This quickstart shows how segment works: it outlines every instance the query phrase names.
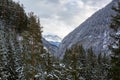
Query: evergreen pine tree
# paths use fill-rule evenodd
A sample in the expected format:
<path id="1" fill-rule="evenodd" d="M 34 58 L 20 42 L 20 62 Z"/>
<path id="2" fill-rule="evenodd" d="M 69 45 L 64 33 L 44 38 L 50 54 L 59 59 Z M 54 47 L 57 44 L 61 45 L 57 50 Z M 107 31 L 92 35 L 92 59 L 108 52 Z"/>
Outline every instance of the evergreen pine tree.
<path id="1" fill-rule="evenodd" d="M 18 71 L 17 73 L 17 69 L 21 67 L 19 64 L 20 64 L 19 59 L 20 57 L 19 54 L 16 54 L 20 51 L 17 50 L 17 46 L 14 45 L 17 45 L 16 40 L 17 42 L 16 37 L 17 36 L 13 34 L 15 34 L 15 31 L 11 31 L 11 29 L 9 29 L 5 26 L 8 26 L 5 24 L 3 25 L 1 25 L 0 32 L 1 36 L 0 37 L 1 51 L 0 49 L 1 55 L 0 53 L 1 57 L 1 62 L 2 60 L 1 65 L 2 63 L 1 68 L 1 75 L 2 73 L 1 79 L 6 80 L 11 80 L 9 79 L 15 80 L 20 79 L 19 76 L 21 72 L 19 73 Z M 19 58 L 18 57 L 19 55 Z"/>
<path id="2" fill-rule="evenodd" d="M 112 19 L 111 26 L 110 26 L 114 31 L 114 33 L 112 34 L 110 34 L 113 39 L 114 39 L 114 43 L 110 46 L 111 52 L 112 50 L 111 59 L 111 72 L 112 80 L 120 80 L 120 30 L 119 32 L 120 28 L 120 2 L 118 2 L 118 6 L 117 7 L 113 7 L 113 9 L 116 13 L 116 15 L 112 17 Z M 117 47 L 114 47 L 115 46 Z"/>
<path id="3" fill-rule="evenodd" d="M 26 13 L 25 13 L 23 5 L 21 5 L 18 3 L 14 2 L 11 0 L 0 0 L 0 20 L 1 20 L 5 23 L 10 25 L 13 25 L 16 29 L 16 31 L 20 33 L 22 31 L 27 29 L 28 20 L 27 17 Z M 9 26 L 11 27 L 13 26 Z"/>
<path id="4" fill-rule="evenodd" d="M 46 53 L 45 57 L 44 61 L 45 59 L 45 70 L 46 74 L 45 79 L 48 80 L 53 80 L 54 78 L 54 77 L 53 73 L 54 75 L 53 70 L 53 64 L 52 57 L 49 52 L 47 53 Z"/>
<path id="5" fill-rule="evenodd" d="M 87 70 L 86 80 L 90 80 L 88 79 L 92 80 L 96 80 L 96 70 L 95 69 L 97 64 L 97 60 L 96 56 L 93 51 L 92 48 L 92 46 L 89 50 L 88 48 L 87 59 L 87 65 L 86 70 L 87 68 L 86 72 Z"/>
<path id="6" fill-rule="evenodd" d="M 28 30 L 23 32 L 22 37 L 23 35 L 23 42 L 22 40 L 23 46 L 23 56 L 22 54 L 24 61 L 23 59 L 24 69 L 24 74 L 26 75 L 25 78 L 28 79 L 32 79 L 34 80 L 36 75 L 39 74 L 39 73 L 41 70 L 42 57 L 40 56 L 42 55 L 44 50 L 43 51 L 43 46 L 41 38 L 42 38 L 41 31 L 42 33 L 40 23 L 38 19 L 37 21 L 37 17 L 32 13 L 29 13 L 29 17 L 28 17 L 30 24 L 29 22 L 28 28 L 29 28 Z"/>
<path id="7" fill-rule="evenodd" d="M 86 62 L 87 62 L 86 57 L 86 53 L 83 47 L 81 46 L 83 45 L 77 45 L 72 48 L 67 50 L 66 51 L 66 52 L 64 56 L 63 61 L 65 63 L 66 67 L 67 76 L 68 78 L 71 78 L 69 77 L 68 76 L 70 76 L 73 71 L 73 76 L 74 77 L 71 77 L 72 80 L 72 78 L 75 79 L 78 78 L 76 79 L 83 79 L 84 80 L 86 75 L 86 70 L 85 72 L 86 68 L 86 65 L 87 67 Z M 78 74 L 77 75 L 77 77 L 76 76 L 75 74 Z M 74 71 L 75 73 L 74 75 Z M 71 74 L 68 74 L 69 73 Z"/>

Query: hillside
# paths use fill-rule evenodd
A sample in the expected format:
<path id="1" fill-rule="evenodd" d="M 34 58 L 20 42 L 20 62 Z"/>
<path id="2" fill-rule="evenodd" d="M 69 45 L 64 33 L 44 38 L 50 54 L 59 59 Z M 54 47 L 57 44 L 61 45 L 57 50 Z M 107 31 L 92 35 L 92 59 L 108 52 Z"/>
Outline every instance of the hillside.
<path id="1" fill-rule="evenodd" d="M 118 1 L 120 0 L 115 0 L 113 1 L 105 7 L 102 9 L 98 11 L 89 18 L 74 30 L 69 34 L 65 37 L 60 45 L 60 47 L 58 51 L 59 52 L 58 56 L 61 57 L 63 57 L 64 53 L 67 48 L 71 48 L 73 45 L 78 44 L 82 44 L 85 49 L 87 49 L 91 47 L 92 47 L 94 52 L 98 54 L 99 52 L 104 51 L 102 52 L 107 52 L 108 54 L 108 44 L 111 42 L 109 36 L 109 32 L 111 31 L 109 27 L 111 20 L 111 15 L 115 15 L 115 13 L 112 9 L 111 10 L 112 6 L 116 6 Z"/>

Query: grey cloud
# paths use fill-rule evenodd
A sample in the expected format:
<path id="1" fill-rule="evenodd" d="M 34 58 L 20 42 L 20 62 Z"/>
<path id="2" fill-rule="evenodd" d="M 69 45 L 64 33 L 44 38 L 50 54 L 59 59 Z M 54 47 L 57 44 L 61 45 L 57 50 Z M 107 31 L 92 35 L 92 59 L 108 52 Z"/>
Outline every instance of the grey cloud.
<path id="1" fill-rule="evenodd" d="M 40 0 L 43 1 L 48 4 L 52 3 L 53 4 L 59 4 L 61 2 L 58 0 Z"/>
<path id="2" fill-rule="evenodd" d="M 55 33 L 61 36 L 62 33 L 62 37 L 64 36 L 72 30 L 78 26 L 76 25 L 78 25 L 91 15 L 93 13 L 104 6 L 105 5 L 111 1 L 112 0 L 20 0 L 20 2 L 24 4 L 26 11 L 27 12 L 33 11 L 36 14 L 40 17 L 41 23 L 44 27 L 44 33 Z M 59 29 L 61 31 L 65 31 L 63 32 L 58 32 Z M 19 0 L 14 0 L 17 1 Z M 68 29 L 70 30 L 65 30 Z M 58 30 L 56 30 L 57 28 Z"/>
<path id="3" fill-rule="evenodd" d="M 113 0 L 80 0 L 82 1 L 88 5 L 94 6 L 93 5 L 97 7 L 99 7 L 105 5 L 105 3 L 107 3 Z"/>

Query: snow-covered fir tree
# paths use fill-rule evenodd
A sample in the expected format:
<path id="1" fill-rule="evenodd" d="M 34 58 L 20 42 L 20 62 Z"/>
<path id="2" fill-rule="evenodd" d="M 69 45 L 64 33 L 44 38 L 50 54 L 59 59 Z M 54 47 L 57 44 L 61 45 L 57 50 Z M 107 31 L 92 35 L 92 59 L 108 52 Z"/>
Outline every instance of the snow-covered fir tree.
<path id="1" fill-rule="evenodd" d="M 70 76 L 66 78 L 69 79 L 74 80 L 75 76 L 75 74 L 73 74 L 74 77 L 71 76 L 71 78 L 69 72 L 76 71 L 77 77 L 78 75 L 77 79 L 84 80 L 107 80 L 111 79 L 109 77 L 109 71 L 108 73 L 110 66 L 109 67 L 110 63 L 109 65 L 110 60 L 109 62 L 109 57 L 104 54 L 104 55 L 100 53 L 99 55 L 95 55 L 91 47 L 90 49 L 89 49 L 85 51 L 81 45 L 76 45 L 76 46 L 68 50 L 66 50 L 66 52 L 64 56 L 63 61 L 65 65 L 65 68 L 64 73 L 66 70 L 66 76 Z M 72 53 L 76 53 L 74 54 L 72 56 Z M 74 63 L 73 65 L 71 64 Z"/>
<path id="2" fill-rule="evenodd" d="M 18 28 L 21 28 L 22 25 L 26 25 L 25 24 L 26 17 L 25 19 L 26 14 L 25 14 L 22 6 L 17 3 L 16 3 L 11 0 L 0 0 L 0 49 L 1 47 L 0 52 L 0 57 L 1 55 L 0 64 L 1 64 L 0 67 L 1 68 L 0 71 L 1 71 L 0 74 L 0 79 L 3 80 L 21 80 L 22 76 L 22 74 L 21 53 L 19 41 L 17 40 L 18 34 L 21 34 L 17 32 L 19 32 L 22 31 Z M 24 21 L 20 23 L 23 24 L 18 26 L 16 23 L 19 21 L 16 20 L 22 20 Z M 20 11 L 22 17 L 23 16 L 25 17 L 21 18 L 20 15 L 16 15 L 19 14 Z M 20 10 L 19 9 L 19 8 L 23 10 L 22 11 Z"/>
<path id="3" fill-rule="evenodd" d="M 114 32 L 111 34 L 110 35 L 113 39 L 114 40 L 113 44 L 110 45 L 110 48 L 112 52 L 111 55 L 111 68 L 110 72 L 111 74 L 112 80 L 119 80 L 120 78 L 120 3 L 119 1 L 117 7 L 114 6 L 113 9 L 116 13 L 116 15 L 112 17 L 112 21 L 110 26 L 113 30 Z"/>
<path id="4" fill-rule="evenodd" d="M 41 39 L 42 39 L 41 32 L 41 28 L 40 23 L 38 18 L 37 20 L 37 18 L 33 13 L 32 11 L 30 14 L 29 12 L 28 21 L 29 19 L 28 30 L 24 31 L 22 34 L 23 38 L 22 43 L 23 47 L 22 58 L 23 56 L 23 61 L 24 67 L 23 65 L 23 70 L 25 77 L 25 79 L 34 79 L 36 74 L 37 76 L 41 71 L 41 69 L 42 59 L 43 61 L 42 56 L 44 50 L 43 49 L 43 45 Z"/>

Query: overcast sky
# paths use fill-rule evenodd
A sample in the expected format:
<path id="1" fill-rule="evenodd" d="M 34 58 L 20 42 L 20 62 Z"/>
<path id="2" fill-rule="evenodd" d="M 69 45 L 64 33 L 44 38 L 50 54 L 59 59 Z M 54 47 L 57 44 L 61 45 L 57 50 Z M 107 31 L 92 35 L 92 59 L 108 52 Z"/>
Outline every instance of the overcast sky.
<path id="1" fill-rule="evenodd" d="M 43 27 L 43 34 L 54 34 L 60 36 L 62 38 L 66 36 L 67 34 L 73 30 L 84 21 L 94 13 L 98 10 L 102 8 L 106 5 L 112 1 L 113 0 L 13 0 L 19 2 L 24 5 L 26 12 L 30 12 L 33 11 L 38 17 L 39 15 L 40 21 L 41 19 L 41 24 Z"/>

